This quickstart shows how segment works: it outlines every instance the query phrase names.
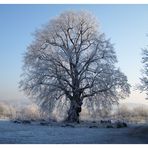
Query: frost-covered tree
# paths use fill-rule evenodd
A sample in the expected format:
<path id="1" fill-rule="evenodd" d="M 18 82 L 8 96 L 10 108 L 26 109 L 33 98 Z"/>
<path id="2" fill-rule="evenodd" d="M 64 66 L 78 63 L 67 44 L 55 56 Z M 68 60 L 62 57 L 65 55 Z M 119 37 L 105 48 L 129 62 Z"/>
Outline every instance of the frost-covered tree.
<path id="1" fill-rule="evenodd" d="M 130 87 L 127 81 L 127 77 L 117 68 L 114 66 L 117 61 L 116 56 L 113 45 L 110 42 L 110 40 L 106 39 L 104 34 L 100 32 L 98 24 L 94 16 L 87 12 L 83 11 L 66 11 L 61 14 L 53 19 L 39 30 L 36 31 L 34 41 L 30 45 L 27 50 L 24 57 L 24 70 L 23 77 L 20 83 L 21 88 L 32 98 L 33 98 L 40 104 L 42 108 L 52 108 L 57 100 L 64 98 L 70 102 L 70 106 L 68 112 L 68 116 L 66 120 L 72 122 L 79 122 L 79 113 L 81 112 L 81 108 L 84 99 L 88 99 L 98 104 L 98 107 L 106 107 L 110 106 L 115 103 L 118 103 L 119 99 L 125 98 L 130 92 Z"/>
<path id="2" fill-rule="evenodd" d="M 144 68 L 142 70 L 142 77 L 140 78 L 141 82 L 141 83 L 138 87 L 141 91 L 146 93 L 147 97 L 148 95 L 148 49 L 146 48 L 145 47 L 142 51 L 142 63 L 144 64 Z"/>

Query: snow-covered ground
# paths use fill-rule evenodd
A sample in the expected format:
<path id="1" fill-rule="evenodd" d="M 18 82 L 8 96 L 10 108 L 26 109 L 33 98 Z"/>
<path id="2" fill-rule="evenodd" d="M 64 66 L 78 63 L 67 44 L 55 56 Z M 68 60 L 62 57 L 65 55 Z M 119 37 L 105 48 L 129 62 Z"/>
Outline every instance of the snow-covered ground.
<path id="1" fill-rule="evenodd" d="M 31 143 L 38 144 L 38 143 L 45 144 L 109 144 L 116 143 L 120 144 L 131 143 L 148 143 L 148 126 L 130 126 L 127 128 L 118 128 L 120 129 L 114 128 L 98 128 L 78 127 L 71 127 L 51 126 L 44 126 L 37 124 L 31 125 L 33 124 L 20 124 L 14 123 L 10 121 L 4 120 L 0 120 L 0 143 L 15 144 L 33 144 Z"/>

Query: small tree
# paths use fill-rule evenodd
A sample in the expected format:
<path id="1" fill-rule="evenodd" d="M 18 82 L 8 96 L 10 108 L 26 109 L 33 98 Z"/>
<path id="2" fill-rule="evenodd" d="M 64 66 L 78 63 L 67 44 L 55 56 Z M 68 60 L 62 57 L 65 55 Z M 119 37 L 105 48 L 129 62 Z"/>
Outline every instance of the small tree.
<path id="1" fill-rule="evenodd" d="M 32 98 L 39 102 L 42 108 L 48 108 L 53 109 L 56 100 L 64 98 L 70 102 L 70 107 L 68 113 L 67 121 L 74 122 L 79 122 L 79 113 L 81 112 L 81 108 L 84 99 L 88 99 L 91 101 L 95 101 L 98 105 L 98 107 L 106 107 L 110 106 L 114 103 L 118 103 L 118 100 L 126 97 L 130 92 L 126 77 L 120 70 L 115 67 L 115 64 L 117 61 L 115 53 L 113 46 L 110 42 L 110 40 L 105 39 L 105 35 L 100 33 L 98 29 L 98 24 L 96 20 L 90 13 L 83 11 L 67 11 L 53 19 L 46 25 L 35 33 L 35 39 L 32 43 L 28 48 L 25 54 L 24 59 L 24 69 L 23 78 L 20 84 L 21 88 Z"/>

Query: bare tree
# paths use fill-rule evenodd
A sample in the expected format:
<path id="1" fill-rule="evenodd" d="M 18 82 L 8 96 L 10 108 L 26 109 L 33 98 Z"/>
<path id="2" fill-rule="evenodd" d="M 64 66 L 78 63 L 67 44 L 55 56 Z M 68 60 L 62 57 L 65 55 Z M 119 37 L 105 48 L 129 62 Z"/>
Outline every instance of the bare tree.
<path id="1" fill-rule="evenodd" d="M 24 58 L 24 69 L 23 78 L 21 82 L 20 81 L 20 86 L 30 97 L 35 99 L 44 108 L 48 108 L 52 109 L 56 101 L 56 100 L 64 98 L 70 101 L 70 107 L 68 112 L 68 116 L 66 120 L 72 122 L 79 122 L 79 114 L 81 111 L 81 107 L 84 99 L 88 99 L 92 101 L 98 102 L 99 106 L 103 106 L 105 107 L 110 106 L 114 103 L 118 103 L 118 100 L 126 97 L 130 92 L 130 87 L 127 81 L 127 77 L 118 69 L 114 66 L 117 61 L 113 45 L 110 42 L 110 40 L 105 39 L 105 35 L 100 33 L 98 29 L 98 24 L 95 18 L 90 13 L 83 11 L 66 11 L 52 20 L 40 30 L 36 31 L 35 35 L 35 39 L 26 52 Z"/>

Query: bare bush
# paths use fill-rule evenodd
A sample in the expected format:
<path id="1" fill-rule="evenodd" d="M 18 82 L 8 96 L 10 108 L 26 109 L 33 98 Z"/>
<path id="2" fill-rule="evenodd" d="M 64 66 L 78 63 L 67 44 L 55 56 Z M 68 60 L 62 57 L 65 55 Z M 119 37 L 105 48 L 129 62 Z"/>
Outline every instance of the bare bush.
<path id="1" fill-rule="evenodd" d="M 118 119 L 123 120 L 128 120 L 130 117 L 132 113 L 131 112 L 131 111 L 127 106 L 123 105 L 121 106 L 119 106 L 117 110 L 117 115 Z"/>
<path id="2" fill-rule="evenodd" d="M 37 120 L 41 118 L 41 114 L 38 107 L 35 105 L 30 105 L 21 109 L 16 112 L 16 117 L 14 118 L 21 120 Z"/>
<path id="3" fill-rule="evenodd" d="M 121 105 L 114 114 L 115 119 L 120 120 L 121 120 L 132 123 L 147 123 L 148 121 L 148 109 L 146 107 L 142 106 L 138 106 L 131 109 L 128 107 L 124 105 Z"/>
<path id="4" fill-rule="evenodd" d="M 112 113 L 111 109 L 105 108 L 99 109 L 94 107 L 90 109 L 83 106 L 82 111 L 80 115 L 80 120 L 92 121 L 96 121 L 105 119 L 109 119 Z"/>
<path id="5" fill-rule="evenodd" d="M 6 103 L 2 102 L 0 102 L 0 118 L 12 118 L 12 117 L 15 113 L 15 109 L 11 106 Z"/>
<path id="6" fill-rule="evenodd" d="M 133 113 L 135 116 L 139 116 L 148 117 L 148 109 L 146 107 L 140 106 L 141 107 L 136 107 L 133 109 Z"/>

